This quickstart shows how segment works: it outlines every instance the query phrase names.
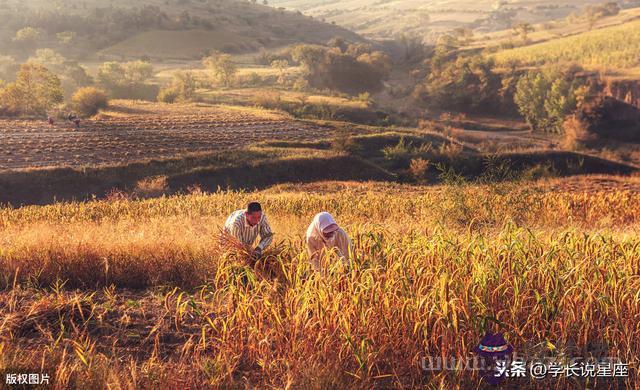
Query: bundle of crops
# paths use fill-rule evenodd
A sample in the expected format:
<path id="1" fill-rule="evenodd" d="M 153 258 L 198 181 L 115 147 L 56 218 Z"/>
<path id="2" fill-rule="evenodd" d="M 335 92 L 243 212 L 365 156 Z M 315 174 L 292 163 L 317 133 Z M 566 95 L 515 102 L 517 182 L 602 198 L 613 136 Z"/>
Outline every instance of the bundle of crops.
<path id="1" fill-rule="evenodd" d="M 271 246 L 264 251 L 258 257 L 255 253 L 253 248 L 240 242 L 234 237 L 225 231 L 221 231 L 220 236 L 220 252 L 223 256 L 231 258 L 241 265 L 251 268 L 256 274 L 268 279 L 281 279 L 285 276 L 282 267 L 282 256 L 284 249 L 281 243 Z"/>

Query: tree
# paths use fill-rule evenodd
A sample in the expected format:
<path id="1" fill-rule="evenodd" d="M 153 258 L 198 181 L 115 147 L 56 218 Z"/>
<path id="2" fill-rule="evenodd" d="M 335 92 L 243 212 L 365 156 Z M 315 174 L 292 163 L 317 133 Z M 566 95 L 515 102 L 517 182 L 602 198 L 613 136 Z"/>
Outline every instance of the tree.
<path id="1" fill-rule="evenodd" d="M 607 2 L 602 6 L 603 10 L 603 14 L 606 16 L 614 16 L 619 14 L 621 10 L 621 9 L 620 5 L 616 2 Z"/>
<path id="2" fill-rule="evenodd" d="M 0 55 L 0 79 L 7 81 L 13 78 L 18 70 L 18 66 L 14 58 L 10 56 Z"/>
<path id="3" fill-rule="evenodd" d="M 494 110 L 498 107 L 501 79 L 493 70 L 495 63 L 480 56 L 460 57 L 453 61 L 449 61 L 438 67 L 433 67 L 430 73 L 422 83 L 415 88 L 414 96 L 431 107 L 464 111 L 479 111 L 486 112 Z"/>
<path id="4" fill-rule="evenodd" d="M 271 68 L 278 70 L 279 75 L 278 79 L 278 83 L 282 85 L 286 84 L 286 72 L 289 66 L 289 62 L 286 60 L 274 60 L 271 64 Z"/>
<path id="5" fill-rule="evenodd" d="M 514 32 L 521 37 L 524 42 L 528 42 L 528 37 L 530 33 L 535 31 L 535 28 L 529 23 L 518 23 L 514 28 Z"/>
<path id="6" fill-rule="evenodd" d="M 578 91 L 582 91 L 581 84 L 572 75 L 564 74 L 554 71 L 541 72 L 535 71 L 526 74 L 517 83 L 514 101 L 518 107 L 519 111 L 533 130 L 556 133 L 561 133 L 563 124 L 567 116 L 576 109 L 578 100 Z"/>
<path id="7" fill-rule="evenodd" d="M 63 102 L 63 92 L 59 78 L 43 66 L 38 64 L 28 63 L 21 66 L 16 78 L 15 82 L 9 84 L 4 90 L 0 100 L 0 105 L 4 106 L 7 111 L 14 114 L 44 115 L 49 109 L 58 104 Z"/>
<path id="8" fill-rule="evenodd" d="M 63 45 L 71 45 L 75 40 L 77 35 L 76 32 L 72 31 L 65 31 L 56 34 L 56 39 L 57 37 L 59 43 Z"/>
<path id="9" fill-rule="evenodd" d="M 545 106 L 546 94 L 550 86 L 548 81 L 541 72 L 529 72 L 518 81 L 516 88 L 516 92 L 514 96 L 514 102 L 518 105 L 519 111 L 530 126 L 532 130 L 543 130 L 547 128 Z"/>
<path id="10" fill-rule="evenodd" d="M 592 30 L 595 26 L 596 22 L 601 18 L 601 15 L 597 12 L 596 12 L 591 9 L 586 13 L 585 17 L 587 21 L 589 30 Z"/>
<path id="11" fill-rule="evenodd" d="M 230 86 L 237 71 L 237 68 L 230 55 L 225 53 L 213 52 L 210 56 L 203 58 L 202 63 L 209 72 L 214 80 L 221 83 L 226 86 Z"/>
<path id="12" fill-rule="evenodd" d="M 308 73 L 312 68 L 323 60 L 326 54 L 326 49 L 317 45 L 302 44 L 294 46 L 291 50 L 291 55 L 293 60 L 303 66 Z"/>
<path id="13" fill-rule="evenodd" d="M 408 34 L 402 33 L 397 40 L 403 48 L 405 61 L 418 61 L 423 57 L 424 53 L 424 43 L 423 39 L 420 35 L 414 34 Z"/>
<path id="14" fill-rule="evenodd" d="M 189 71 L 184 72 L 177 72 L 173 75 L 173 79 L 171 83 L 160 91 L 158 95 L 158 101 L 168 103 L 173 103 L 177 101 L 188 101 L 192 100 L 196 97 L 197 81 L 193 73 Z"/>
<path id="15" fill-rule="evenodd" d="M 603 4 L 594 6 L 587 6 L 584 12 L 583 17 L 587 22 L 590 30 L 593 29 L 597 21 L 602 18 L 609 16 L 613 16 L 619 14 L 620 10 L 620 6 L 615 2 L 608 2 Z"/>
<path id="16" fill-rule="evenodd" d="M 444 65 L 449 62 L 456 52 L 459 46 L 459 41 L 455 36 L 448 34 L 443 34 L 438 37 L 435 48 L 434 52 L 429 62 L 432 70 L 436 70 L 440 68 Z"/>
<path id="17" fill-rule="evenodd" d="M 382 52 L 378 51 L 363 54 L 357 57 L 357 60 L 362 63 L 368 64 L 378 71 L 380 77 L 383 80 L 388 78 L 393 68 L 393 63 L 390 57 L 386 54 Z"/>
<path id="18" fill-rule="evenodd" d="M 341 52 L 345 52 L 349 46 L 345 39 L 341 37 L 334 37 L 327 42 L 327 46 L 339 49 Z"/>
<path id="19" fill-rule="evenodd" d="M 172 85 L 173 89 L 177 92 L 178 99 L 183 101 L 187 101 L 191 100 L 195 97 L 196 93 L 197 86 L 197 82 L 193 72 L 185 71 L 187 72 L 179 72 L 175 73 L 173 78 Z"/>
<path id="20" fill-rule="evenodd" d="M 105 62 L 98 70 L 98 79 L 101 84 L 107 87 L 119 87 L 117 86 L 133 87 L 144 84 L 152 78 L 154 73 L 154 70 L 152 65 L 146 62 L 140 61 L 135 61 L 124 63 L 112 62 Z"/>
<path id="21" fill-rule="evenodd" d="M 91 116 L 96 114 L 101 109 L 108 107 L 109 101 L 107 94 L 102 90 L 92 87 L 84 87 L 76 91 L 71 100 L 77 112 L 85 116 Z"/>
<path id="22" fill-rule="evenodd" d="M 45 48 L 36 50 L 35 55 L 29 58 L 28 62 L 40 64 L 56 74 L 60 79 L 65 92 L 65 96 L 70 97 L 75 91 L 92 83 L 92 78 L 87 74 L 86 70 L 75 61 L 69 61 L 59 53 L 49 48 Z"/>
<path id="23" fill-rule="evenodd" d="M 19 45 L 23 48 L 26 53 L 33 49 L 37 45 L 40 40 L 42 35 L 42 31 L 38 29 L 31 27 L 26 27 L 21 29 L 16 32 L 13 38 L 13 42 Z"/>
<path id="24" fill-rule="evenodd" d="M 131 86 L 141 85 L 146 83 L 153 77 L 154 73 L 154 68 L 150 63 L 143 61 L 136 61 L 128 62 L 123 64 L 124 74 L 124 79 L 125 83 Z"/>
<path id="25" fill-rule="evenodd" d="M 158 87 L 148 82 L 154 76 L 154 69 L 152 65 L 143 61 L 134 61 L 125 63 L 113 62 L 106 62 L 101 65 L 98 70 L 97 75 L 98 82 L 101 87 L 110 92 L 111 97 L 123 98 L 146 99 L 155 99 L 158 93 Z"/>
<path id="26" fill-rule="evenodd" d="M 316 45 L 304 45 L 296 45 L 291 52 L 293 59 L 303 66 L 303 74 L 310 86 L 318 88 L 327 88 L 339 91 L 356 94 L 363 92 L 370 92 L 380 89 L 385 67 L 381 65 L 386 57 L 382 55 L 377 55 L 360 59 L 348 54 Z M 374 65 L 372 61 L 381 61 Z"/>
<path id="27" fill-rule="evenodd" d="M 470 44 L 474 34 L 473 30 L 469 28 L 460 27 L 455 29 L 454 32 L 457 38 L 461 41 L 463 45 L 467 46 Z"/>
<path id="28" fill-rule="evenodd" d="M 72 91 L 93 84 L 93 78 L 89 75 L 84 67 L 74 61 L 67 61 L 64 65 L 64 70 L 61 78 L 62 84 L 66 94 L 67 91 Z"/>
<path id="29" fill-rule="evenodd" d="M 34 56 L 30 57 L 27 62 L 37 63 L 56 73 L 61 73 L 64 69 L 65 57 L 60 54 L 49 48 L 45 48 L 41 49 L 37 49 Z"/>
<path id="30" fill-rule="evenodd" d="M 562 132 L 562 127 L 567 115 L 571 113 L 577 106 L 576 101 L 577 103 L 576 95 L 572 87 L 571 83 L 560 77 L 552 81 L 550 90 L 548 92 L 544 107 L 547 114 L 547 120 L 550 131 L 560 133 Z"/>
<path id="31" fill-rule="evenodd" d="M 362 55 L 370 53 L 373 51 L 372 45 L 368 43 L 352 43 L 354 44 L 350 44 L 347 48 L 346 53 L 347 54 L 356 58 L 360 57 Z"/>
<path id="32" fill-rule="evenodd" d="M 122 85 L 125 79 L 125 73 L 124 68 L 122 64 L 118 62 L 104 62 L 98 69 L 97 75 L 99 83 L 107 88 L 111 88 L 115 86 Z"/>

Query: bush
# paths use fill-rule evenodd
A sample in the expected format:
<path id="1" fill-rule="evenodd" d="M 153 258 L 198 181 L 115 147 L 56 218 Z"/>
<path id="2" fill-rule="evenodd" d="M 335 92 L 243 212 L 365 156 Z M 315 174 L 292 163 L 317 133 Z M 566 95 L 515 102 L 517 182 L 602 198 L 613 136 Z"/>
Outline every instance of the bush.
<path id="1" fill-rule="evenodd" d="M 574 115 L 573 115 L 566 119 L 563 125 L 564 132 L 563 147 L 572 150 L 578 150 L 589 145 L 597 139 L 596 135 L 589 132 L 586 125 Z"/>
<path id="2" fill-rule="evenodd" d="M 412 159 L 410 165 L 410 172 L 414 179 L 418 181 L 424 181 L 426 178 L 430 163 L 429 161 L 421 158 Z"/>
<path id="3" fill-rule="evenodd" d="M 353 154 L 357 154 L 362 152 L 362 147 L 351 137 L 345 134 L 342 134 L 334 139 L 331 144 L 332 150 L 342 153 Z"/>
<path id="4" fill-rule="evenodd" d="M 368 92 L 363 92 L 358 95 L 358 100 L 364 103 L 365 103 L 369 104 L 371 101 L 371 94 Z"/>
<path id="5" fill-rule="evenodd" d="M 157 99 L 159 102 L 170 103 L 175 103 L 178 98 L 179 94 L 179 92 L 174 88 L 170 86 L 160 90 Z"/>
<path id="6" fill-rule="evenodd" d="M 256 93 L 254 98 L 255 104 L 261 107 L 269 109 L 276 109 L 281 108 L 282 99 L 280 92 L 270 90 L 260 91 L 260 92 Z"/>
<path id="7" fill-rule="evenodd" d="M 157 96 L 157 101 L 168 103 L 174 103 L 177 101 L 185 102 L 194 100 L 196 97 L 197 81 L 193 73 L 188 71 L 186 72 L 178 72 L 174 74 L 171 84 L 160 90 Z"/>
<path id="8" fill-rule="evenodd" d="M 385 158 L 392 161 L 400 163 L 407 161 L 409 161 L 413 148 L 412 142 L 407 142 L 404 137 L 401 137 L 397 145 L 393 146 L 389 146 L 385 147 L 382 151 Z"/>
<path id="9" fill-rule="evenodd" d="M 134 197 L 141 199 L 146 199 L 150 198 L 159 197 L 165 194 L 169 191 L 168 180 L 167 176 L 152 176 L 154 177 L 149 177 L 139 180 L 136 184 L 136 186 L 133 192 Z"/>
<path id="10" fill-rule="evenodd" d="M 461 155 L 463 151 L 463 147 L 461 144 L 452 142 L 445 143 L 444 142 L 437 149 L 435 154 L 439 159 L 443 159 L 452 162 L 458 159 L 460 155 Z"/>
<path id="11" fill-rule="evenodd" d="M 632 105 L 608 96 L 593 97 L 584 102 L 574 115 L 564 123 L 564 129 L 566 133 L 565 146 L 572 147 L 578 147 L 583 146 L 592 147 L 607 139 L 622 142 L 629 142 L 636 143 L 640 141 L 640 110 Z"/>
<path id="12" fill-rule="evenodd" d="M 84 116 L 91 116 L 96 114 L 101 109 L 108 108 L 109 100 L 107 94 L 102 90 L 92 87 L 84 87 L 76 91 L 72 98 L 72 102 L 77 112 Z"/>
<path id="13" fill-rule="evenodd" d="M 235 80 L 236 86 L 241 87 L 256 87 L 267 84 L 270 84 L 272 80 L 268 80 L 271 78 L 268 76 L 264 77 L 256 72 L 251 72 L 245 75 L 237 75 Z"/>

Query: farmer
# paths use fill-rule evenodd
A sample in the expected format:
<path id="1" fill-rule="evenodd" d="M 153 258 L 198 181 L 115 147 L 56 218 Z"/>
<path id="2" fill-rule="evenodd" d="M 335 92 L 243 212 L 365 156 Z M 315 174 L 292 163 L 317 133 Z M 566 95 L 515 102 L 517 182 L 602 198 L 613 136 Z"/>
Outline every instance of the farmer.
<path id="1" fill-rule="evenodd" d="M 306 241 L 311 264 L 315 271 L 320 271 L 323 269 L 322 265 L 325 255 L 328 251 L 334 251 L 343 262 L 349 259 L 353 250 L 351 242 L 345 231 L 337 224 L 331 214 L 325 212 L 321 212 L 315 216 L 307 230 Z"/>
<path id="2" fill-rule="evenodd" d="M 254 256 L 260 257 L 265 249 L 269 246 L 273 239 L 273 233 L 269 225 L 266 215 L 263 214 L 261 204 L 257 202 L 249 202 L 245 210 L 238 210 L 233 212 L 228 218 L 225 223 L 224 232 L 238 240 L 241 244 L 251 247 L 253 246 L 258 236 L 260 236 L 260 240 L 257 246 L 253 248 Z"/>

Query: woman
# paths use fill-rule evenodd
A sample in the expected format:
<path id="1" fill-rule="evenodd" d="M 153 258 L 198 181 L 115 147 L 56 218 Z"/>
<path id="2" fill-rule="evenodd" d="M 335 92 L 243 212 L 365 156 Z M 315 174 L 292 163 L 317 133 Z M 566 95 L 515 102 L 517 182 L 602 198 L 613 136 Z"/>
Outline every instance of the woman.
<path id="1" fill-rule="evenodd" d="M 345 231 L 339 227 L 332 216 L 326 212 L 321 212 L 315 216 L 307 231 L 306 237 L 306 241 L 310 259 L 313 269 L 321 272 L 325 253 L 332 251 L 335 252 L 344 263 L 349 259 L 353 249 L 350 241 Z"/>

